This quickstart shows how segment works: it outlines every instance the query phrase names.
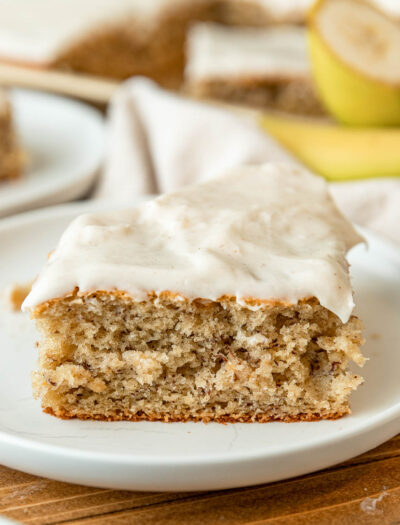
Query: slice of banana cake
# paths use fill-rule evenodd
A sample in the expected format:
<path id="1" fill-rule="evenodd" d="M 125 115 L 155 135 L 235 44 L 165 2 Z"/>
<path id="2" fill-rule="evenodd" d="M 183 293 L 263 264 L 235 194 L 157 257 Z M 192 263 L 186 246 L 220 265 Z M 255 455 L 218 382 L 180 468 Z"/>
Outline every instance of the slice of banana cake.
<path id="1" fill-rule="evenodd" d="M 22 155 L 17 141 L 13 119 L 13 113 L 11 104 L 5 91 L 0 88 L 0 182 L 16 179 L 20 177 L 22 169 Z"/>
<path id="2" fill-rule="evenodd" d="M 346 256 L 347 251 L 363 239 L 339 212 L 330 196 L 323 179 L 283 163 L 240 167 L 221 177 L 162 196 L 130 210 L 83 215 L 72 221 L 37 279 L 22 308 L 30 311 L 41 333 L 38 370 L 33 373 L 34 395 L 40 398 L 45 412 L 64 418 L 115 420 L 255 422 L 333 419 L 349 413 L 349 395 L 363 380 L 347 369 L 351 360 L 363 366 L 361 321 L 351 315 L 354 306 Z"/>
<path id="3" fill-rule="evenodd" d="M 193 25 L 188 34 L 186 50 L 187 58 L 185 73 L 185 91 L 198 98 L 217 99 L 228 102 L 309 115 L 321 115 L 323 111 L 312 82 L 311 70 L 307 54 L 305 28 L 285 25 L 262 28 L 233 28 L 211 23 L 201 23 Z"/>

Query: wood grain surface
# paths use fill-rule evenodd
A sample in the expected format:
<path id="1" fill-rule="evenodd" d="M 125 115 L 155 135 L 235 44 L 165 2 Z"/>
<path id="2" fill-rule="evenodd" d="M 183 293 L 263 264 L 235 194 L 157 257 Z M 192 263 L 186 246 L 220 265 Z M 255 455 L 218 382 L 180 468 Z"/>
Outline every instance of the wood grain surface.
<path id="1" fill-rule="evenodd" d="M 400 434 L 383 445 L 363 455 L 329 469 L 297 478 L 265 485 L 217 492 L 189 493 L 148 493 L 98 489 L 63 483 L 37 477 L 0 466 L 0 514 L 22 523 L 31 524 L 119 525 L 132 524 L 142 525 L 155 524 L 206 525 L 210 524 L 259 525 L 314 525 L 400 524 Z"/>

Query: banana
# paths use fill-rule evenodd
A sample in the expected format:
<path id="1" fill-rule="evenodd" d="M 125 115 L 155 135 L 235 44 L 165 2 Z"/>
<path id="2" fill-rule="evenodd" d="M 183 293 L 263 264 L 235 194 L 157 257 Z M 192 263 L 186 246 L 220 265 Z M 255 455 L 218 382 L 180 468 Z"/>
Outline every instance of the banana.
<path id="1" fill-rule="evenodd" d="M 299 158 L 309 168 L 330 180 L 341 180 L 372 177 L 400 176 L 400 129 L 392 128 L 363 128 L 345 127 L 325 121 L 289 116 L 280 116 L 273 114 L 266 114 L 260 117 L 260 123 L 262 128 L 267 131 Z"/>
<path id="2" fill-rule="evenodd" d="M 357 0 L 319 0 L 310 11 L 308 17 L 308 38 L 313 74 L 320 97 L 328 110 L 337 120 L 348 125 L 375 126 L 400 125 L 400 20 L 383 13 L 367 1 Z"/>

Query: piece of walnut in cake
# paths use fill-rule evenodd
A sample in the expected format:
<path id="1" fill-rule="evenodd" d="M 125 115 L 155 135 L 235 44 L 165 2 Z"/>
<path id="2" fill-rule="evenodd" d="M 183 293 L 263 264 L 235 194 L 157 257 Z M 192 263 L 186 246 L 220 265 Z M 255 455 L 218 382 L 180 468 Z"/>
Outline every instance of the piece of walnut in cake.
<path id="1" fill-rule="evenodd" d="M 251 422 L 316 420 L 337 418 L 349 413 L 349 395 L 363 380 L 348 370 L 350 360 L 363 366 L 361 321 L 351 315 L 354 306 L 346 256 L 349 249 L 363 240 L 336 208 L 322 179 L 286 164 L 240 167 L 221 177 L 165 195 L 130 210 L 81 216 L 71 223 L 37 279 L 22 308 L 31 312 L 42 335 L 38 369 L 33 375 L 34 392 L 46 412 L 65 418 L 117 420 Z"/>

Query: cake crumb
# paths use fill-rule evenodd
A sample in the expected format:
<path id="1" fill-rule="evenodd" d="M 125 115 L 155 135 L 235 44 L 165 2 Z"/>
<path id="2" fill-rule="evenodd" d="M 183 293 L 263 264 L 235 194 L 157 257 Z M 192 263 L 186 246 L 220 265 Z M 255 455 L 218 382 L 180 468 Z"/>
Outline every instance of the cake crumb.
<path id="1" fill-rule="evenodd" d="M 32 285 L 32 280 L 27 283 L 23 284 L 13 283 L 7 287 L 4 291 L 4 297 L 7 307 L 12 311 L 16 312 L 21 310 L 21 306 L 26 297 L 29 293 L 31 289 Z"/>
<path id="2" fill-rule="evenodd" d="M 47 412 L 62 417 L 87 419 L 171 421 L 215 421 L 220 423 L 315 420 L 337 418 L 348 413 L 348 396 L 362 381 L 361 377 L 346 373 L 349 359 L 359 360 L 362 341 L 362 322 L 352 316 L 345 325 L 314 298 L 288 306 L 277 303 L 265 306 L 255 312 L 237 303 L 236 298 L 226 298 L 208 303 L 181 300 L 165 291 L 143 302 L 133 301 L 129 295 L 101 290 L 84 295 L 77 291 L 50 304 L 37 318 L 39 330 L 47 337 L 39 342 L 39 369 L 33 373 L 33 390 Z M 294 383 L 292 374 L 295 370 L 302 379 Z M 338 363 L 332 371 L 330 357 Z M 315 333 L 323 334 L 310 344 Z M 49 351 L 48 340 L 53 345 Z M 284 358 L 287 366 L 281 366 Z M 339 348 L 335 340 L 341 341 Z"/>
<path id="3" fill-rule="evenodd" d="M 388 495 L 387 491 L 385 489 L 377 498 L 373 498 L 369 497 L 365 498 L 360 504 L 360 509 L 364 512 L 371 515 L 376 514 L 382 514 L 383 510 L 377 508 L 377 503 L 378 503 L 383 500 L 384 497 Z"/>

